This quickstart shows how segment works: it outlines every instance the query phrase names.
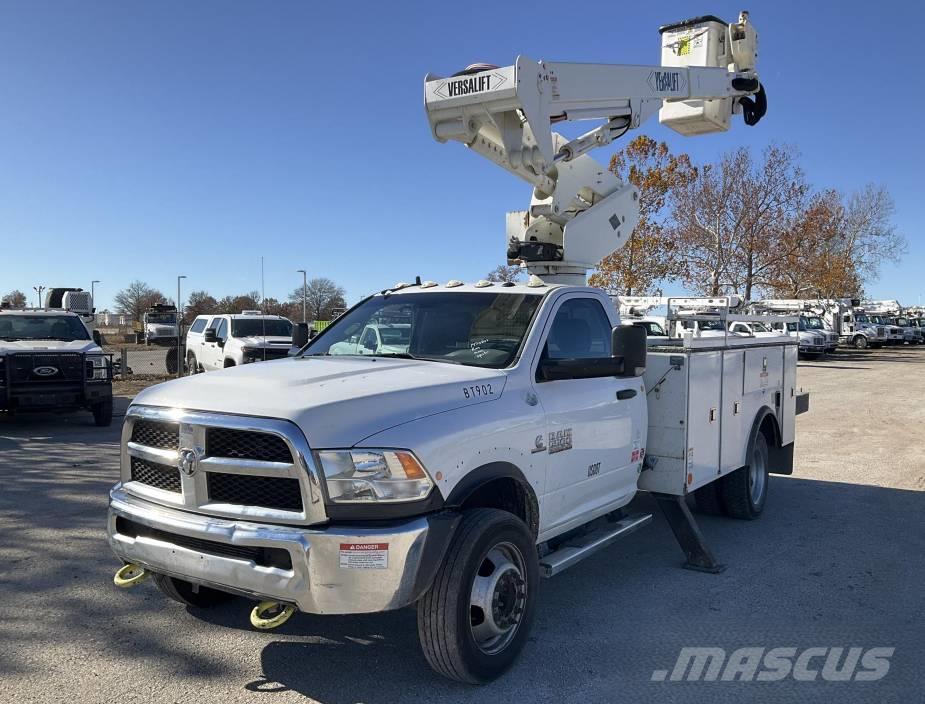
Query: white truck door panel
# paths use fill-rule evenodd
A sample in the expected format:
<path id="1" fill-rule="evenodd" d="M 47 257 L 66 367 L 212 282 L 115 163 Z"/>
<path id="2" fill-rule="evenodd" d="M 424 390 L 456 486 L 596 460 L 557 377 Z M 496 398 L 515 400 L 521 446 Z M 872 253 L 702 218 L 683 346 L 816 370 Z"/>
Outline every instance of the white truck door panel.
<path id="1" fill-rule="evenodd" d="M 545 331 L 545 338 L 533 367 L 536 393 L 546 417 L 546 450 L 548 457 L 542 530 L 568 526 L 573 521 L 586 522 L 592 514 L 603 512 L 635 492 L 639 454 L 645 440 L 643 414 L 637 410 L 644 406 L 639 379 L 620 379 L 613 377 L 543 381 L 536 378 L 535 371 L 541 359 L 590 359 L 611 357 L 611 321 L 599 299 L 583 295 L 563 297 L 553 310 Z M 621 400 L 616 396 L 619 391 L 632 392 L 633 397 Z"/>

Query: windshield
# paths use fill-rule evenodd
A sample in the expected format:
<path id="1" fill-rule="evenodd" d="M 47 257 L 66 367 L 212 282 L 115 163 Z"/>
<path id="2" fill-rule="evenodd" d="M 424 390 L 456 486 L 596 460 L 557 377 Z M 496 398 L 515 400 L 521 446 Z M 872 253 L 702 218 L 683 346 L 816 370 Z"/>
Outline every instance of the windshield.
<path id="1" fill-rule="evenodd" d="M 804 317 L 803 320 L 805 321 L 806 329 L 813 330 L 821 330 L 825 328 L 824 324 L 821 318 L 813 316 L 814 317 Z"/>
<path id="2" fill-rule="evenodd" d="M 881 316 L 877 315 L 874 315 L 870 317 L 871 322 L 878 324 L 884 324 L 886 323 L 885 319 Z"/>
<path id="3" fill-rule="evenodd" d="M 267 336 L 292 337 L 292 322 L 282 319 L 265 319 L 257 318 L 255 319 L 233 319 L 231 326 L 233 337 Z"/>
<path id="4" fill-rule="evenodd" d="M 899 317 L 895 319 L 896 324 L 902 327 L 909 327 L 910 325 L 909 320 L 903 317 Z"/>
<path id="5" fill-rule="evenodd" d="M 152 323 L 172 325 L 176 324 L 177 317 L 177 313 L 148 313 L 146 317 L 147 322 Z"/>
<path id="6" fill-rule="evenodd" d="M 539 294 L 502 294 L 490 292 L 434 292 L 372 297 L 336 320 L 308 345 L 303 355 L 338 355 L 404 357 L 484 367 L 501 368 L 509 365 L 515 358 L 542 298 Z"/>
<path id="7" fill-rule="evenodd" d="M 869 323 L 870 321 L 867 315 L 856 315 L 855 317 L 855 321 L 859 323 Z"/>
<path id="8" fill-rule="evenodd" d="M 32 315 L 9 315 L 0 317 L 0 340 L 12 341 L 17 340 L 55 340 L 70 341 L 91 339 L 84 325 L 76 316 Z"/>
<path id="9" fill-rule="evenodd" d="M 752 322 L 749 324 L 753 333 L 764 332 L 762 333 L 771 332 L 770 328 L 762 322 Z"/>

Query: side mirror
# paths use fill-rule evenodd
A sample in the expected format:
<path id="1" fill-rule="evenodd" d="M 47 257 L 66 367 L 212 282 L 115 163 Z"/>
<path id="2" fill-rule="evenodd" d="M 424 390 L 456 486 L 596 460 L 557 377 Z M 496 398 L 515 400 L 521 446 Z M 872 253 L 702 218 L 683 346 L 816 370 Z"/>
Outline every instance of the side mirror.
<path id="1" fill-rule="evenodd" d="M 301 349 L 308 342 L 310 338 L 308 324 L 306 323 L 297 323 L 293 326 L 292 335 L 292 346 Z"/>
<path id="2" fill-rule="evenodd" d="M 647 349 L 646 340 L 647 336 L 645 328 L 638 326 L 619 326 L 612 329 L 612 355 L 616 358 L 621 358 L 623 370 L 621 375 L 627 377 L 639 377 L 645 372 Z"/>
<path id="3" fill-rule="evenodd" d="M 95 344 L 102 347 L 103 343 L 102 336 L 99 330 L 94 329 L 92 332 L 92 338 Z"/>
<path id="4" fill-rule="evenodd" d="M 209 343 L 213 343 L 217 342 L 216 329 L 209 327 L 204 332 L 204 341 Z"/>

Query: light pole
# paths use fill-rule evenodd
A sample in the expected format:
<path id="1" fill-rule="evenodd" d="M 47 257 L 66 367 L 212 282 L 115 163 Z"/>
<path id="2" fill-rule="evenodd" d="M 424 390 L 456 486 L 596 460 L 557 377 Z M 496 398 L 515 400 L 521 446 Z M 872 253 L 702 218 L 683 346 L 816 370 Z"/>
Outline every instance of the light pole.
<path id="1" fill-rule="evenodd" d="M 177 299 L 176 303 L 177 313 L 177 351 L 176 355 L 177 367 L 177 377 L 182 376 L 183 370 L 183 366 L 181 358 L 181 339 L 182 317 L 181 294 L 181 279 L 188 278 L 184 275 L 178 275 L 177 280 Z"/>
<path id="2" fill-rule="evenodd" d="M 42 299 L 42 293 L 46 287 L 41 285 L 33 287 L 37 294 L 37 308 L 43 308 Z"/>
<path id="3" fill-rule="evenodd" d="M 305 323 L 307 322 L 307 275 L 306 270 L 297 270 L 297 273 L 303 273 L 303 291 L 302 296 L 303 318 L 302 322 Z"/>

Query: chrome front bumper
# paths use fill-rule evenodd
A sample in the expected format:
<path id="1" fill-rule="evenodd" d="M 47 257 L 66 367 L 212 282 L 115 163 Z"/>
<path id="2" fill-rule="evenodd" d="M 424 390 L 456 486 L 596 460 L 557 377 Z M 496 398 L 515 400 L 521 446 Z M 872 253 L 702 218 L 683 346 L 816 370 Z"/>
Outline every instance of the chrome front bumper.
<path id="1" fill-rule="evenodd" d="M 184 511 L 162 507 L 131 496 L 118 485 L 110 493 L 108 532 L 110 546 L 118 558 L 141 565 L 149 570 L 258 599 L 271 599 L 296 605 L 301 611 L 318 614 L 368 613 L 400 608 L 417 600 L 429 586 L 458 518 L 452 514 L 439 514 L 407 520 L 387 527 L 331 526 L 309 528 L 280 526 L 209 517 Z M 285 549 L 291 559 L 291 569 L 260 565 L 247 558 L 214 553 L 170 543 L 170 534 L 200 541 L 243 548 Z M 124 535 L 116 527 L 119 518 L 159 531 L 156 537 Z"/>

